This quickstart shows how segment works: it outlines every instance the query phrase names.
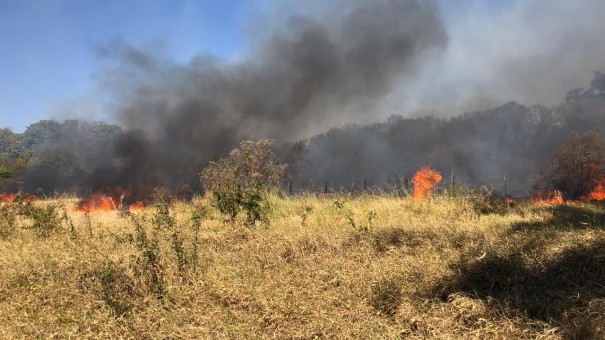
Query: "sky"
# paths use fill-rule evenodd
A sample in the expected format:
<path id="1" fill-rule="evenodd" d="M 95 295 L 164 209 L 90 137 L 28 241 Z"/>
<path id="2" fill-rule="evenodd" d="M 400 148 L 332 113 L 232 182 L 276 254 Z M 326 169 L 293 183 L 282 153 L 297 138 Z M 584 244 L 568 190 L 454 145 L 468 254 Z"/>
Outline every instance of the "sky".
<path id="1" fill-rule="evenodd" d="M 263 32 L 250 31 L 250 18 L 259 18 L 258 12 L 277 13 L 308 9 L 313 1 L 244 0 L 0 0 L 0 128 L 7 127 L 21 133 L 29 125 L 43 119 L 77 118 L 107 120 L 109 116 L 103 103 L 104 92 L 98 87 L 104 63 L 98 53 L 102 47 L 118 43 L 155 51 L 178 63 L 186 63 L 197 55 L 210 55 L 235 60 L 245 54 L 246 41 Z M 383 119 L 396 112 L 410 115 L 441 111 L 444 115 L 496 106 L 512 99 L 529 105 L 540 103 L 552 105 L 565 98 L 565 91 L 588 85 L 592 71 L 605 69 L 605 20 L 600 19 L 605 10 L 605 0 L 572 0 L 435 0 L 440 10 L 449 38 L 447 47 L 441 55 L 425 62 L 415 79 L 405 81 L 385 99 L 382 108 L 371 119 Z"/>
<path id="2" fill-rule="evenodd" d="M 207 53 L 229 58 L 237 54 L 241 41 L 241 31 L 252 2 L 244 0 L 200 0 L 196 1 L 166 0 L 0 0 L 0 128 L 9 127 L 21 133 L 27 125 L 60 114 L 63 107 L 82 108 L 85 113 L 77 113 L 84 116 L 95 113 L 89 106 L 95 106 L 95 73 L 99 68 L 98 48 L 117 41 L 138 46 L 149 46 L 161 50 L 176 61 L 185 62 L 196 54 Z"/>

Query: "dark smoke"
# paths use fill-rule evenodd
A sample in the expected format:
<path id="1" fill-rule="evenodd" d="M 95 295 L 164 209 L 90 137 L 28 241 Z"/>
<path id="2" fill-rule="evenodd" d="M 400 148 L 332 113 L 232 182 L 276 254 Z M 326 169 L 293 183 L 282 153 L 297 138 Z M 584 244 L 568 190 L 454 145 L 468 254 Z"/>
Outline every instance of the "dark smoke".
<path id="1" fill-rule="evenodd" d="M 556 30 L 568 33 L 554 35 L 552 48 L 544 48 L 530 37 L 541 36 L 555 19 L 541 18 L 534 31 L 517 31 L 500 45 L 501 38 L 480 45 L 490 50 L 476 51 L 472 37 L 449 26 L 448 37 L 436 6 L 431 1 L 397 0 L 311 2 L 311 10 L 280 10 L 267 17 L 257 18 L 247 52 L 237 60 L 225 60 L 210 56 L 198 56 L 185 65 L 161 57 L 159 53 L 117 43 L 98 49 L 109 68 L 99 77 L 112 98 L 111 108 L 118 126 L 42 122 L 31 126 L 23 136 L 23 150 L 38 150 L 23 178 L 28 191 L 40 187 L 45 190 L 113 193 L 132 188 L 132 200 L 148 198 L 154 187 L 161 186 L 175 193 L 184 184 L 201 191 L 198 174 L 211 160 L 223 157 L 243 139 L 276 138 L 280 158 L 288 163 L 295 190 L 304 187 L 318 189 L 327 181 L 331 188 L 359 189 L 365 179 L 369 185 L 399 184 L 424 165 L 431 165 L 443 173 L 447 187 L 452 170 L 458 183 L 489 186 L 516 196 L 532 195 L 532 181 L 569 132 L 585 132 L 598 127 L 605 134 L 605 74 L 596 72 L 589 88 L 564 92 L 582 84 L 574 79 L 588 79 L 591 69 L 602 57 L 602 45 L 593 44 L 599 31 L 575 37 L 572 24 Z M 490 98 L 520 100 L 486 110 L 458 115 L 461 107 L 493 106 Z M 384 121 L 386 107 L 394 108 L 391 112 L 410 116 L 406 106 L 424 108 L 426 117 L 412 119 L 396 115 Z M 556 63 L 570 41 L 579 42 L 586 48 L 573 51 L 585 59 L 566 56 L 564 66 Z M 576 9 L 594 18 L 600 5 L 595 0 Z M 504 14 L 497 25 L 500 38 L 508 30 Z M 575 5 L 556 2 L 557 13 Z M 594 20 L 589 20 L 580 32 L 588 32 Z M 526 22 L 527 12 L 511 22 Z M 550 105 L 522 105 L 543 100 Z M 286 16 L 286 12 L 306 13 Z"/>
<path id="2" fill-rule="evenodd" d="M 333 15 L 297 15 L 289 17 L 283 25 L 251 42 L 251 48 L 244 61 L 236 62 L 207 57 L 194 58 L 189 64 L 182 66 L 160 59 L 149 53 L 126 46 L 114 46 L 101 49 L 102 56 L 118 56 L 120 64 L 105 78 L 105 84 L 117 92 L 117 119 L 128 131 L 115 146 L 115 156 L 120 165 L 96 170 L 88 183 L 95 189 L 132 183 L 138 195 L 146 195 L 153 186 L 164 186 L 172 189 L 183 184 L 199 187 L 198 172 L 211 160 L 224 155 L 240 141 L 246 139 L 272 138 L 280 142 L 294 141 L 335 125 L 367 119 L 368 113 L 402 76 L 413 76 L 422 58 L 445 47 L 447 38 L 437 7 L 430 1 L 398 0 L 363 1 L 349 1 Z"/>

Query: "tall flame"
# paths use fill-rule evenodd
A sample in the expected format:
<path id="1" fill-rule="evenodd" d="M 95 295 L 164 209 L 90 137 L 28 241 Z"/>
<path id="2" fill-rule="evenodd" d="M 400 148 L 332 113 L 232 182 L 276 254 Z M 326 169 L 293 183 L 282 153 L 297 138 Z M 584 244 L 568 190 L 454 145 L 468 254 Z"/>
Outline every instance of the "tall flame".
<path id="1" fill-rule="evenodd" d="M 414 176 L 412 180 L 414 187 L 413 191 L 412 196 L 414 200 L 422 200 L 428 197 L 431 193 L 435 187 L 442 179 L 442 177 L 440 173 L 428 166 L 426 166 L 417 172 Z"/>
<path id="2" fill-rule="evenodd" d="M 596 180 L 595 179 L 595 184 L 593 189 L 587 196 L 588 200 L 604 201 L 605 199 L 605 177 L 604 177 Z"/>

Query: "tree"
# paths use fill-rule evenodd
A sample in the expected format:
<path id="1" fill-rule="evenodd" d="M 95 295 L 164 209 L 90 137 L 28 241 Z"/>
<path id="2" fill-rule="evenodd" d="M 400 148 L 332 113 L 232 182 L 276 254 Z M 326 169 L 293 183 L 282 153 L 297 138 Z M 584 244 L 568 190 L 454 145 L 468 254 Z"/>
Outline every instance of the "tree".
<path id="1" fill-rule="evenodd" d="M 549 162 L 542 171 L 537 183 L 539 188 L 549 190 L 558 190 L 562 192 L 566 198 L 573 199 L 577 199 L 587 195 L 592 189 L 597 179 L 603 176 L 603 169 L 605 165 L 605 143 L 600 137 L 599 133 L 595 130 L 585 133 L 571 133 L 564 141 L 557 151 L 556 150 Z"/>
<path id="2" fill-rule="evenodd" d="M 8 157 L 17 158 L 21 154 L 23 150 L 22 139 L 19 135 L 14 133 L 9 129 L 0 129 L 0 158 L 4 158 Z"/>

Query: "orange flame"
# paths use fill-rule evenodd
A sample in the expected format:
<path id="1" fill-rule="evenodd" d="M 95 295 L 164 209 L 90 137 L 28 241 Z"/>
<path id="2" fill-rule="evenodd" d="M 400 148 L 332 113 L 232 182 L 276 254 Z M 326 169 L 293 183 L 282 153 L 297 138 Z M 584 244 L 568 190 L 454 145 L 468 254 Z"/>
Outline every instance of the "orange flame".
<path id="1" fill-rule="evenodd" d="M 105 212 L 117 210 L 121 210 L 124 206 L 128 197 L 132 194 L 132 190 L 130 186 L 125 189 L 119 188 L 117 189 L 109 190 L 110 194 L 95 193 L 91 199 L 81 201 L 77 204 L 76 209 L 77 210 L 85 212 L 101 211 Z M 137 210 L 142 210 L 146 207 L 142 201 L 138 201 L 128 207 L 128 210 L 132 211 Z"/>
<path id="2" fill-rule="evenodd" d="M 412 180 L 414 187 L 412 195 L 413 199 L 417 201 L 422 200 L 428 197 L 431 193 L 435 187 L 442 179 L 442 177 L 440 173 L 428 166 L 426 166 L 417 172 L 414 176 Z"/>
<path id="3" fill-rule="evenodd" d="M 143 202 L 141 201 L 137 201 L 129 206 L 129 210 L 132 211 L 137 211 L 144 210 L 145 208 L 145 206 Z"/>
<path id="4" fill-rule="evenodd" d="M 15 199 L 17 197 L 13 194 L 0 193 L 0 203 L 12 203 Z"/>
<path id="5" fill-rule="evenodd" d="M 561 192 L 559 190 L 555 190 L 555 191 L 548 193 L 547 197 L 543 197 L 541 192 L 538 192 L 536 197 L 530 199 L 530 203 L 535 204 L 563 204 L 564 202 L 563 196 Z"/>
<path id="6" fill-rule="evenodd" d="M 593 189 L 587 196 L 588 200 L 604 201 L 605 199 L 605 177 L 604 177 L 596 180 L 595 179 L 595 184 Z"/>
<path id="7" fill-rule="evenodd" d="M 100 211 L 109 211 L 117 209 L 117 205 L 113 198 L 109 196 L 104 195 L 94 194 L 93 198 L 89 200 L 85 201 L 79 203 L 78 210 L 85 212 Z"/>

